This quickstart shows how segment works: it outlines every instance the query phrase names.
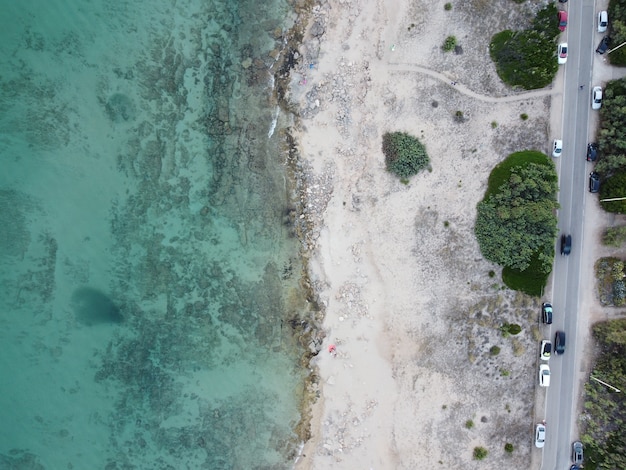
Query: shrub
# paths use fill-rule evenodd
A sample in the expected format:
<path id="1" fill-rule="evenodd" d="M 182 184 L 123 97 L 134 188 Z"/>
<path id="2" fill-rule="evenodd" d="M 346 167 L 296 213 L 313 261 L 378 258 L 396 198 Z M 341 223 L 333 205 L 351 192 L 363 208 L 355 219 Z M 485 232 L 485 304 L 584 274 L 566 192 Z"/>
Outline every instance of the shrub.
<path id="1" fill-rule="evenodd" d="M 528 115 L 526 113 L 522 113 L 520 116 L 520 118 L 524 121 L 526 121 L 528 119 Z"/>
<path id="2" fill-rule="evenodd" d="M 626 240 L 626 226 L 620 226 L 616 227 L 611 227 L 607 228 L 603 236 L 602 241 L 603 244 L 609 246 L 620 247 Z"/>
<path id="3" fill-rule="evenodd" d="M 474 423 L 472 419 L 466 421 L 465 426 L 468 429 L 470 429 L 474 427 Z"/>
<path id="4" fill-rule="evenodd" d="M 491 123 L 491 127 L 495 129 L 496 128 L 498 127 L 498 123 L 496 121 L 492 121 Z"/>
<path id="5" fill-rule="evenodd" d="M 496 66 L 497 73 L 505 83 L 525 89 L 531 89 L 542 88 L 552 82 L 558 70 L 558 63 L 554 60 L 555 40 L 560 32 L 554 19 L 557 14 L 557 7 L 551 3 L 537 13 L 532 25 L 529 29 L 521 31 L 504 30 L 493 36 L 490 45 L 490 55 Z"/>
<path id="6" fill-rule="evenodd" d="M 385 156 L 387 170 L 395 174 L 401 178 L 407 178 L 418 173 L 421 169 L 426 168 L 429 164 L 429 159 L 424 146 L 417 138 L 402 132 L 394 132 L 383 134 L 383 144 L 382 149 Z"/>
<path id="7" fill-rule="evenodd" d="M 452 9 L 452 4 L 449 2 L 444 5 L 444 10 L 449 11 Z"/>
<path id="8" fill-rule="evenodd" d="M 473 453 L 473 458 L 476 460 L 483 460 L 488 454 L 488 450 L 483 447 L 475 447 Z"/>
<path id="9" fill-rule="evenodd" d="M 500 330 L 505 337 L 509 336 L 510 335 L 515 335 L 519 334 L 522 330 L 521 326 L 516 324 L 510 324 L 505 322 L 502 326 L 501 324 Z"/>
<path id="10" fill-rule="evenodd" d="M 455 121 L 460 122 L 464 122 L 464 116 L 463 111 L 459 110 L 457 110 L 455 114 Z"/>
<path id="11" fill-rule="evenodd" d="M 500 353 L 501 349 L 497 346 L 495 345 L 491 347 L 489 351 L 491 356 L 496 356 Z"/>
<path id="12" fill-rule="evenodd" d="M 512 453 L 514 449 L 514 448 L 513 444 L 509 443 L 506 443 L 504 447 L 505 452 L 510 453 Z"/>
<path id="13" fill-rule="evenodd" d="M 442 48 L 444 52 L 449 52 L 455 49 L 455 48 L 457 44 L 457 40 L 455 36 L 448 36 L 445 40 L 443 45 Z"/>

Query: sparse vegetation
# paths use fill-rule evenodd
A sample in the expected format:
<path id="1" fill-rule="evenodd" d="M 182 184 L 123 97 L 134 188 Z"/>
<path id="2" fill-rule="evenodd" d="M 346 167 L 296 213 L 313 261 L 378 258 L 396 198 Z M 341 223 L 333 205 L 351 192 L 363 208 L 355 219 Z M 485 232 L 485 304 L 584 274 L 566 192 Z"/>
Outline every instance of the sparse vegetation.
<path id="1" fill-rule="evenodd" d="M 494 129 L 498 127 L 498 123 L 496 121 L 492 121 L 491 123 L 491 127 Z"/>
<path id="2" fill-rule="evenodd" d="M 550 3 L 538 12 L 530 28 L 522 31 L 505 30 L 493 36 L 490 45 L 490 52 L 492 59 L 495 63 L 498 74 L 505 83 L 527 89 L 535 89 L 544 87 L 553 81 L 559 66 L 555 59 L 556 39 L 560 33 L 555 19 L 557 15 L 557 9 L 554 3 Z"/>
<path id="3" fill-rule="evenodd" d="M 602 238 L 602 243 L 607 246 L 620 247 L 626 242 L 626 226 L 619 226 L 617 227 L 611 227 L 607 228 Z"/>
<path id="4" fill-rule="evenodd" d="M 595 266 L 599 298 L 601 304 L 611 306 L 623 306 L 626 302 L 626 288 L 624 268 L 624 261 L 613 257 L 608 257 L 597 260 Z"/>
<path id="5" fill-rule="evenodd" d="M 473 420 L 470 419 L 466 421 L 465 426 L 468 429 L 470 429 L 474 427 L 474 423 Z"/>
<path id="6" fill-rule="evenodd" d="M 509 453 L 509 454 L 513 452 L 514 451 L 514 447 L 513 444 L 509 443 L 506 443 L 504 447 L 505 452 Z"/>
<path id="7" fill-rule="evenodd" d="M 449 52 L 455 49 L 455 48 L 457 44 L 457 40 L 455 36 L 448 36 L 445 40 L 443 45 L 442 48 L 444 52 Z"/>
<path id="8" fill-rule="evenodd" d="M 448 11 L 452 10 L 452 4 L 449 2 L 447 2 L 444 6 L 444 10 Z"/>
<path id="9" fill-rule="evenodd" d="M 524 113 L 523 112 L 520 116 L 520 117 L 522 121 L 526 121 L 528 118 L 528 114 Z"/>
<path id="10" fill-rule="evenodd" d="M 510 376 L 510 371 L 506 369 L 500 369 L 500 374 L 502 377 L 506 377 Z"/>
<path id="11" fill-rule="evenodd" d="M 626 399 L 623 392 L 619 393 L 594 381 L 589 381 L 585 384 L 584 411 L 581 421 L 584 425 L 581 440 L 585 446 L 585 469 L 605 469 L 626 468 Z M 593 328 L 593 335 L 600 347 L 600 353 L 593 368 L 591 376 L 598 378 L 610 384 L 626 384 L 626 319 L 621 319 L 596 323 Z"/>
<path id="12" fill-rule="evenodd" d="M 402 132 L 394 132 L 383 134 L 383 144 L 382 149 L 385 156 L 387 170 L 395 174 L 401 178 L 408 178 L 425 168 L 429 165 L 429 159 L 424 146 L 417 138 Z"/>
<path id="13" fill-rule="evenodd" d="M 478 213 L 475 228 L 475 233 L 484 257 L 503 266 L 503 280 L 508 287 L 525 292 L 530 295 L 540 296 L 552 267 L 554 252 L 554 242 L 557 232 L 557 222 L 555 211 L 559 207 L 556 199 L 557 185 L 557 176 L 554 164 L 546 155 L 535 151 L 515 152 L 494 168 L 489 178 L 488 187 L 484 198 L 478 205 Z"/>
<path id="14" fill-rule="evenodd" d="M 501 349 L 497 346 L 495 345 L 490 348 L 489 352 L 491 356 L 496 356 L 500 353 Z"/>
<path id="15" fill-rule="evenodd" d="M 482 460 L 486 458 L 488 454 L 488 450 L 486 448 L 482 447 L 475 447 L 473 453 L 473 458 L 476 460 Z"/>
<path id="16" fill-rule="evenodd" d="M 463 111 L 459 110 L 457 110 L 455 114 L 455 120 L 460 123 L 463 122 L 464 122 L 465 118 L 464 117 Z"/>

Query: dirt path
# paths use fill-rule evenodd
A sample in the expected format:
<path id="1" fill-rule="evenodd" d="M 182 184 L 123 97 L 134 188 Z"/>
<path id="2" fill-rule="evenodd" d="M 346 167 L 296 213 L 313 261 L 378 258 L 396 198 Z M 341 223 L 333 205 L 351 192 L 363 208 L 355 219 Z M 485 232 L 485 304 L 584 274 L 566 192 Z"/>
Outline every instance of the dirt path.
<path id="1" fill-rule="evenodd" d="M 462 93 L 472 98 L 483 102 L 492 103 L 496 103 L 511 102 L 535 98 L 558 95 L 562 93 L 551 88 L 531 91 L 520 91 L 513 94 L 502 96 L 492 96 L 476 93 L 467 86 L 446 74 L 414 64 L 404 63 L 395 63 L 389 62 L 388 69 L 391 74 L 416 73 L 420 73 L 429 76 L 447 84 Z"/>

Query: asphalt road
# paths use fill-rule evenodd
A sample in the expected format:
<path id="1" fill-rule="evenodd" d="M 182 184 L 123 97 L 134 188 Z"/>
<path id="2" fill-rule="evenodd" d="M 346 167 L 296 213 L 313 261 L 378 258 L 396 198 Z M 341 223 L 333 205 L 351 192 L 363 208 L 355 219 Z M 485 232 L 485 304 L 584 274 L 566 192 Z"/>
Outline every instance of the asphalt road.
<path id="1" fill-rule="evenodd" d="M 591 79 L 596 37 L 595 9 L 593 0 L 567 2 L 568 17 L 567 40 L 569 49 L 565 72 L 563 99 L 563 153 L 557 162 L 560 183 L 558 221 L 559 234 L 567 233 L 572 235 L 572 253 L 568 256 L 560 256 L 560 235 L 557 240 L 553 279 L 552 303 L 554 310 L 553 323 L 550 328 L 544 326 L 544 335 L 553 341 L 556 330 L 565 331 L 567 339 L 565 354 L 550 358 L 551 382 L 546 395 L 545 413 L 547 437 L 543 451 L 542 470 L 569 470 L 572 441 L 578 439 L 576 406 L 583 390 L 578 383 L 576 369 L 581 362 L 579 349 L 577 345 L 577 321 L 580 289 L 589 287 L 579 285 L 584 242 L 583 238 L 584 200 L 587 194 L 588 176 L 592 166 L 585 161 L 589 116 L 591 111 Z M 578 88 L 582 83 L 584 90 Z"/>

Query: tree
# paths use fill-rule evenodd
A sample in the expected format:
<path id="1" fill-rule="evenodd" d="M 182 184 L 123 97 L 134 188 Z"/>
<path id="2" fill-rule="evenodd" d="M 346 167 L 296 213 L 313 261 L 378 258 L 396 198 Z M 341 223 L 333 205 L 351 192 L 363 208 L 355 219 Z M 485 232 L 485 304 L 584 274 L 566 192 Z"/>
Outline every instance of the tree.
<path id="1" fill-rule="evenodd" d="M 508 177 L 494 192 L 489 189 L 484 199 L 479 203 L 475 231 L 482 253 L 486 258 L 503 266 L 523 271 L 529 266 L 533 257 L 538 253 L 549 254 L 541 258 L 543 272 L 548 273 L 551 269 L 553 246 L 557 231 L 557 221 L 554 213 L 558 206 L 556 199 L 557 185 L 557 177 L 553 163 L 545 157 L 545 164 L 523 162 L 510 168 Z M 514 153 L 511 157 L 519 155 Z"/>

